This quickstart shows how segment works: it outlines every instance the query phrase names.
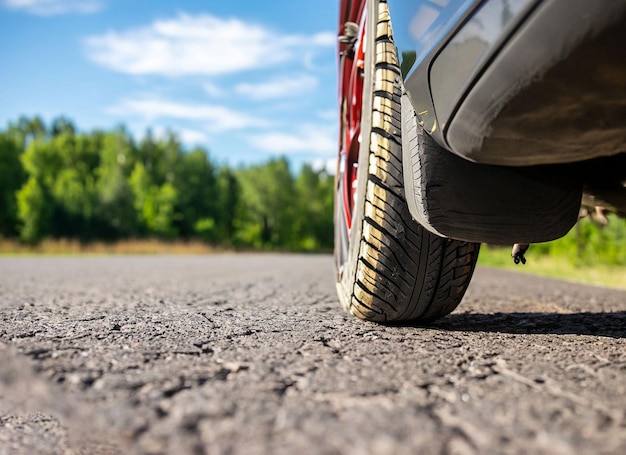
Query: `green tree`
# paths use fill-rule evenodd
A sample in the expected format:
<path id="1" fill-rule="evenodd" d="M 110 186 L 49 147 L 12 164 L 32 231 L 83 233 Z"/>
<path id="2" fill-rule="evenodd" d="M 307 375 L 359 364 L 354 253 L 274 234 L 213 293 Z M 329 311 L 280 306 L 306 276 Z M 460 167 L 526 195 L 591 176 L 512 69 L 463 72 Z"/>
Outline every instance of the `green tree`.
<path id="1" fill-rule="evenodd" d="M 156 210 L 154 212 L 153 221 L 149 224 L 149 228 L 158 235 L 165 238 L 173 238 L 177 236 L 178 232 L 173 222 L 178 197 L 178 193 L 174 187 L 169 181 L 158 187 L 153 187 Z"/>
<path id="2" fill-rule="evenodd" d="M 61 116 L 54 119 L 51 126 L 51 135 L 54 137 L 64 134 L 72 136 L 76 134 L 76 130 L 75 126 L 72 121 L 65 117 Z"/>
<path id="3" fill-rule="evenodd" d="M 30 181 L 23 189 L 22 201 L 18 214 L 27 232 L 23 237 L 32 242 L 48 235 L 55 237 L 75 237 L 88 240 L 92 235 L 93 214 L 96 200 L 94 171 L 98 165 L 102 139 L 102 134 L 98 133 L 76 135 L 69 129 L 52 137 L 38 137 L 30 143 L 26 151 L 22 155 L 22 162 Z M 28 207 L 29 202 L 34 205 Z M 36 224 L 37 228 L 31 228 Z"/>
<path id="4" fill-rule="evenodd" d="M 5 133 L 0 133 L 0 236 L 13 237 L 18 234 L 18 224 L 16 192 L 24 184 L 26 176 L 20 160 L 21 151 L 17 142 L 14 138 Z"/>
<path id="5" fill-rule="evenodd" d="M 281 158 L 234 171 L 226 166 L 216 167 L 205 149 L 199 148 L 187 152 L 173 132 L 157 137 L 148 130 L 137 146 L 123 126 L 106 132 L 78 133 L 72 121 L 64 117 L 54 119 L 48 132 L 40 117 L 22 117 L 0 134 L 0 235 L 19 235 L 24 241 L 35 242 L 47 237 L 68 237 L 82 240 L 126 238 L 136 236 L 199 238 L 209 242 L 266 248 L 315 249 L 328 248 L 332 245 L 332 217 L 333 177 L 305 165 L 295 179 L 285 158 Z"/>
<path id="6" fill-rule="evenodd" d="M 235 175 L 227 166 L 222 166 L 217 177 L 217 227 L 219 234 L 219 238 L 226 243 L 232 243 L 234 238 L 237 209 L 241 195 L 241 188 Z"/>
<path id="7" fill-rule="evenodd" d="M 20 238 L 24 241 L 30 243 L 34 243 L 39 241 L 49 234 L 51 216 L 51 211 L 44 191 L 36 178 L 30 177 L 24 186 L 17 192 L 18 216 L 22 225 L 20 231 Z"/>
<path id="8" fill-rule="evenodd" d="M 289 168 L 289 164 L 285 158 L 271 160 L 264 164 L 242 169 L 237 173 L 241 194 L 236 225 L 238 231 L 237 238 L 239 243 L 257 247 L 263 246 L 292 248 L 297 247 L 297 231 L 295 211 L 296 198 L 294 180 Z"/>
<path id="9" fill-rule="evenodd" d="M 36 242 L 52 234 L 53 215 L 55 211 L 54 202 L 49 189 L 54 185 L 57 176 L 63 167 L 61 155 L 55 150 L 53 144 L 42 137 L 38 137 L 29 144 L 26 151 L 21 155 L 22 164 L 28 176 L 28 180 L 17 193 L 18 211 L 18 218 L 20 222 L 20 237 L 26 242 Z"/>
<path id="10" fill-rule="evenodd" d="M 18 146 L 21 150 L 25 150 L 30 144 L 30 143 L 36 139 L 40 139 L 45 137 L 47 133 L 45 125 L 42 119 L 38 116 L 31 118 L 25 116 L 21 116 L 16 123 L 9 123 L 6 133 L 10 137 L 15 140 Z"/>
<path id="11" fill-rule="evenodd" d="M 206 151 L 200 147 L 187 153 L 181 153 L 176 161 L 170 165 L 175 173 L 173 183 L 179 195 L 176 210 L 176 225 L 182 237 L 187 238 L 198 235 L 209 241 L 215 242 L 220 240 L 217 224 L 216 202 L 218 198 L 216 184 L 215 167 L 211 162 Z"/>
<path id="12" fill-rule="evenodd" d="M 55 202 L 69 214 L 76 218 L 83 218 L 87 219 L 91 217 L 93 206 L 92 196 L 94 183 L 90 175 L 85 176 L 76 168 L 66 168 L 59 173 L 51 189 Z"/>
<path id="13" fill-rule="evenodd" d="M 174 183 L 177 180 L 180 168 L 187 154 L 185 153 L 182 145 L 177 135 L 171 131 L 167 131 L 163 137 L 156 142 L 152 175 L 153 180 L 160 185 L 166 182 Z M 207 153 L 204 149 L 199 149 L 204 155 L 204 159 L 208 162 L 207 157 Z"/>
<path id="14" fill-rule="evenodd" d="M 308 250 L 317 250 L 323 248 L 332 248 L 333 242 L 333 192 L 334 178 L 323 171 L 316 171 L 308 164 L 304 164 L 297 178 L 296 185 L 298 201 L 297 208 L 297 223 L 300 248 Z"/>
<path id="15" fill-rule="evenodd" d="M 161 185 L 167 181 L 171 182 L 175 179 L 177 168 L 183 155 L 182 147 L 176 135 L 172 132 L 166 132 L 163 138 L 156 138 L 151 130 L 147 130 L 137 149 L 137 158 L 143 165 L 151 180 L 154 184 Z"/>
<path id="16" fill-rule="evenodd" d="M 68 128 L 55 135 L 51 140 L 52 147 L 61 158 L 62 167 L 54 176 L 54 182 L 49 188 L 53 198 L 55 210 L 54 215 L 54 223 L 52 232 L 55 237 L 72 237 L 87 240 L 95 236 L 93 232 L 95 208 L 97 199 L 95 170 L 99 166 L 101 143 L 101 135 L 97 133 L 74 135 L 73 128 Z"/>
<path id="17" fill-rule="evenodd" d="M 95 170 L 97 199 L 96 216 L 98 220 L 97 234 L 106 239 L 125 238 L 139 234 L 138 221 L 134 205 L 134 196 L 129 181 L 130 174 L 137 159 L 137 153 L 132 139 L 123 127 L 119 127 L 104 135 L 98 168 Z"/>
<path id="18" fill-rule="evenodd" d="M 178 195 L 176 190 L 172 184 L 167 182 L 160 186 L 153 184 L 149 175 L 142 163 L 137 162 L 130 177 L 130 184 L 134 197 L 134 204 L 138 217 L 138 221 L 143 228 L 146 234 L 155 235 L 165 238 L 171 238 L 177 236 L 177 231 L 173 224 L 174 214 L 174 210 L 177 200 Z"/>

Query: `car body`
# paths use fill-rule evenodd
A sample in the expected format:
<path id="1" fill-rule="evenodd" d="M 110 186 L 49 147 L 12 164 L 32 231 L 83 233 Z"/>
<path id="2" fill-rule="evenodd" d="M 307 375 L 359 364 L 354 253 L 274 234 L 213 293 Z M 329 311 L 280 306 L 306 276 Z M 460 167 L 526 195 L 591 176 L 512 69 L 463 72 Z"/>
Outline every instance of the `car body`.
<path id="1" fill-rule="evenodd" d="M 398 211 L 398 204 L 406 204 L 412 220 L 434 236 L 466 242 L 504 244 L 529 244 L 563 237 L 576 222 L 582 205 L 602 207 L 626 216 L 626 0 L 341 0 L 340 7 L 339 42 L 341 131 L 337 191 L 337 262 L 340 276 L 344 265 L 363 257 L 349 251 L 356 237 L 367 245 L 381 243 L 367 236 L 371 228 L 354 226 L 354 220 L 366 222 L 374 197 L 366 178 L 400 197 L 393 208 L 381 202 L 377 209 Z M 405 229 L 383 231 L 394 241 L 401 239 Z M 398 144 L 384 145 L 387 138 Z M 379 170 L 373 165 L 385 161 Z"/>
<path id="2" fill-rule="evenodd" d="M 563 0 L 411 1 L 391 0 L 389 4 L 394 26 L 395 40 L 401 54 L 416 53 L 417 57 L 405 80 L 406 90 L 428 133 L 440 144 L 458 155 L 480 163 L 513 166 L 525 166 L 579 161 L 597 157 L 615 155 L 626 150 L 626 126 L 624 109 L 626 77 L 626 3 L 622 0 Z M 426 22 L 419 19 L 432 10 Z"/>

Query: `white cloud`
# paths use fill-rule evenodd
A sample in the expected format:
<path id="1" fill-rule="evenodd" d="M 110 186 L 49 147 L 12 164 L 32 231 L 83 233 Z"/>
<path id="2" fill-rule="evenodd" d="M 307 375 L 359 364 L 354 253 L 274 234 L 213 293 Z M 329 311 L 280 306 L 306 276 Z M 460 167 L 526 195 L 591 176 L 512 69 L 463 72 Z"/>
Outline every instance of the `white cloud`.
<path id="1" fill-rule="evenodd" d="M 103 3 L 99 0 L 0 0 L 0 4 L 8 8 L 16 10 L 22 10 L 28 13 L 43 16 L 49 16 L 73 13 L 88 14 L 97 12 L 103 8 Z"/>
<path id="2" fill-rule="evenodd" d="M 135 123 L 131 122 L 129 128 L 136 142 L 140 142 L 146 137 L 146 133 L 149 129 L 153 138 L 160 140 L 167 140 L 172 133 L 182 143 L 186 146 L 190 147 L 207 145 L 210 141 L 210 136 L 207 132 L 188 128 L 173 128 L 170 126 L 158 125 L 142 122 Z"/>
<path id="3" fill-rule="evenodd" d="M 209 141 L 209 137 L 207 133 L 203 131 L 196 130 L 185 128 L 176 130 L 179 136 L 181 141 L 186 144 L 193 145 L 200 145 L 205 144 Z"/>
<path id="4" fill-rule="evenodd" d="M 208 82 L 204 83 L 202 86 L 204 90 L 209 96 L 217 98 L 224 96 L 224 90 L 218 86 L 212 83 Z"/>
<path id="5" fill-rule="evenodd" d="M 335 128 L 322 125 L 305 124 L 292 133 L 288 133 L 277 131 L 249 135 L 249 143 L 259 149 L 270 152 L 280 154 L 286 154 L 309 153 L 320 155 L 334 156 L 337 152 L 337 134 Z"/>
<path id="6" fill-rule="evenodd" d="M 311 41 L 315 44 L 321 46 L 335 46 L 337 43 L 337 37 L 335 33 L 331 32 L 319 32 L 313 36 Z"/>
<path id="7" fill-rule="evenodd" d="M 124 73 L 135 74 L 157 74 L 175 76 L 198 74 L 217 75 L 270 66 L 292 60 L 305 52 L 334 45 L 334 38 L 330 39 L 331 33 L 323 32 L 312 36 L 294 35 L 281 35 L 260 25 L 236 19 L 223 19 L 207 14 L 193 16 L 182 13 L 172 19 L 158 20 L 150 25 L 121 32 L 111 31 L 103 35 L 88 37 L 85 41 L 88 56 L 98 64 Z"/>
<path id="8" fill-rule="evenodd" d="M 295 77 L 276 79 L 262 83 L 243 83 L 239 84 L 235 87 L 235 91 L 240 94 L 255 100 L 263 100 L 288 97 L 301 96 L 302 92 L 310 91 L 316 88 L 318 81 L 315 77 L 303 74 Z"/>
<path id="9" fill-rule="evenodd" d="M 155 99 L 127 99 L 108 110 L 108 114 L 119 115 L 138 115 L 149 120 L 161 118 L 174 119 L 202 122 L 206 130 L 215 132 L 231 130 L 247 129 L 253 127 L 269 127 L 269 122 L 223 106 L 203 104 L 187 104 L 171 101 Z"/>
<path id="10" fill-rule="evenodd" d="M 336 175 L 337 165 L 337 158 L 336 158 L 321 159 L 323 158 L 314 159 L 309 161 L 309 163 L 313 169 L 319 171 L 324 170 L 327 174 L 332 175 Z"/>

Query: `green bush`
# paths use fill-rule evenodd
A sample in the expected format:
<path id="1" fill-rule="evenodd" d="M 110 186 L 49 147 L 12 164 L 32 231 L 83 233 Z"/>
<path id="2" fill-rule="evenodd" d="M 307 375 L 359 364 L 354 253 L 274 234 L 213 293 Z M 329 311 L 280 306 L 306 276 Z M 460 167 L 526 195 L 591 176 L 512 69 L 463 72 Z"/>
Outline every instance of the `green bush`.
<path id="1" fill-rule="evenodd" d="M 602 264 L 615 265 L 626 265 L 626 220 L 613 215 L 608 215 L 608 225 L 603 226 L 587 218 L 580 220 L 574 228 L 563 238 L 550 242 L 533 245 L 533 255 L 545 255 L 566 257 L 576 264 L 590 266 Z"/>

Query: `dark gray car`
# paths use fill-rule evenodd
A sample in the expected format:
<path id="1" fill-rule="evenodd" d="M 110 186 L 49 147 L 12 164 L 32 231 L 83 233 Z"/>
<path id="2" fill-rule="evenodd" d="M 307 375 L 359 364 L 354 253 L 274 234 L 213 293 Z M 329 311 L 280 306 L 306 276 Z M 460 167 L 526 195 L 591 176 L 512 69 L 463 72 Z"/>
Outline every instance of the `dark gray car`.
<path id="1" fill-rule="evenodd" d="M 339 38 L 341 133 L 336 198 L 336 257 L 338 290 L 343 306 L 358 317 L 381 322 L 433 319 L 449 313 L 458 305 L 470 281 L 481 243 L 514 244 L 513 259 L 522 262 L 528 244 L 553 240 L 565 235 L 578 220 L 581 207 L 604 209 L 626 215 L 626 1 L 622 0 L 381 0 L 345 1 L 341 2 Z"/>

